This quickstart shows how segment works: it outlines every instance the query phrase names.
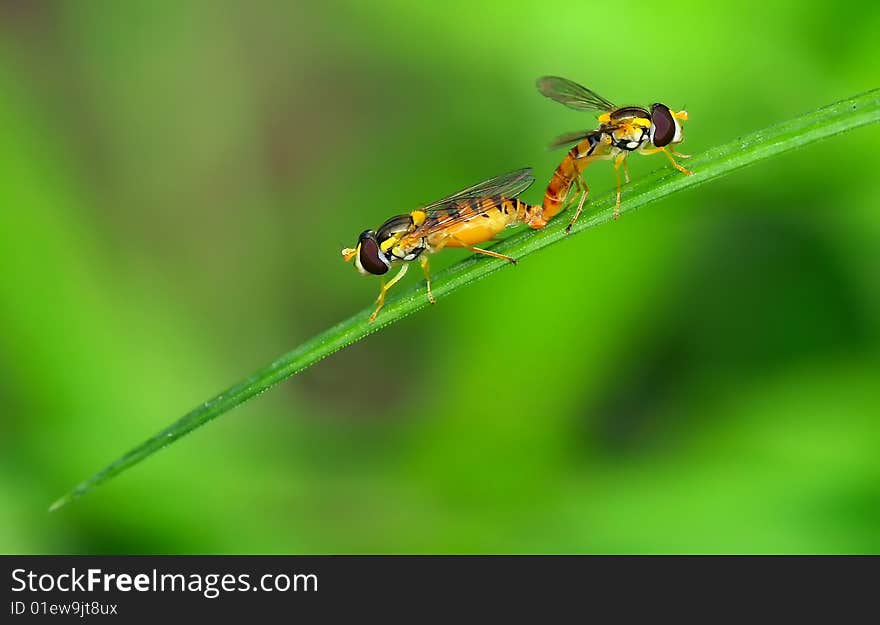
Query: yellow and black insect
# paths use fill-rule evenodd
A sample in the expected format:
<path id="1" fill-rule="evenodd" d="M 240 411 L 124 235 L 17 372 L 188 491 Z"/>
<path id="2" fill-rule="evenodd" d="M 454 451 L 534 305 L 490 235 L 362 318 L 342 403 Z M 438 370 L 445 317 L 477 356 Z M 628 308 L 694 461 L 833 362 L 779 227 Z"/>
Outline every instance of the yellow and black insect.
<path id="1" fill-rule="evenodd" d="M 565 134 L 555 140 L 550 147 L 562 147 L 576 142 L 556 170 L 547 187 L 542 206 L 542 216 L 545 222 L 564 209 L 572 187 L 577 186 L 581 194 L 578 206 L 566 230 L 568 232 L 581 213 L 588 191 L 582 172 L 594 160 L 613 160 L 617 186 L 617 195 L 614 213 L 615 220 L 619 217 L 621 192 L 619 169 L 623 165 L 626 182 L 630 181 L 626 158 L 633 150 L 645 155 L 663 152 L 677 170 L 687 175 L 693 173 L 675 161 L 673 155 L 683 158 L 690 156 L 673 151 L 671 146 L 682 142 L 682 131 L 680 122 L 689 119 L 686 111 L 672 111 L 666 104 L 655 103 L 648 109 L 636 106 L 618 107 L 593 91 L 574 82 L 560 77 L 546 76 L 538 79 L 536 84 L 540 93 L 570 108 L 580 111 L 600 111 L 598 128 Z"/>
<path id="2" fill-rule="evenodd" d="M 426 278 L 429 302 L 433 303 L 427 254 L 435 253 L 446 247 L 461 247 L 476 253 L 503 259 L 515 264 L 516 259 L 493 251 L 476 247 L 477 244 L 491 240 L 508 226 L 533 223 L 541 218 L 541 208 L 518 200 L 517 196 L 535 182 L 530 168 L 524 168 L 488 180 L 458 192 L 423 208 L 390 218 L 375 231 L 367 230 L 361 233 L 356 248 L 344 248 L 341 253 L 346 261 L 354 260 L 357 268 L 362 274 L 385 275 L 395 262 L 404 262 L 400 270 L 389 282 L 383 281 L 376 308 L 370 318 L 372 323 L 383 306 L 387 291 L 404 276 L 411 261 L 419 260 Z"/>

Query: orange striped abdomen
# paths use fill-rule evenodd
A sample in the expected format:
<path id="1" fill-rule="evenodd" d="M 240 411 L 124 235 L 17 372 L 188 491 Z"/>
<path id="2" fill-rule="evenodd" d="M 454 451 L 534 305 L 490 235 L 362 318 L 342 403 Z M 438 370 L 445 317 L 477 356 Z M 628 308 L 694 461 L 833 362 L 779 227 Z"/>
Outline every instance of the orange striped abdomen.
<path id="1" fill-rule="evenodd" d="M 563 209 L 575 179 L 580 173 L 577 158 L 577 147 L 570 150 L 554 172 L 545 192 L 542 207 L 542 216 L 545 224 Z"/>
<path id="2" fill-rule="evenodd" d="M 444 247 L 465 247 L 474 246 L 492 240 L 506 228 L 519 223 L 529 223 L 534 216 L 541 217 L 541 207 L 531 205 L 516 199 L 487 198 L 471 205 L 462 207 L 460 215 L 464 218 L 437 232 L 431 234 L 428 238 L 428 243 L 431 248 L 440 249 Z"/>
<path id="3" fill-rule="evenodd" d="M 603 140 L 603 133 L 597 132 L 590 135 L 570 150 L 555 171 L 546 189 L 542 207 L 543 224 L 531 227 L 543 227 L 550 219 L 563 210 L 571 190 L 572 185 L 589 163 L 596 159 L 607 158 L 610 150 L 610 144 Z"/>

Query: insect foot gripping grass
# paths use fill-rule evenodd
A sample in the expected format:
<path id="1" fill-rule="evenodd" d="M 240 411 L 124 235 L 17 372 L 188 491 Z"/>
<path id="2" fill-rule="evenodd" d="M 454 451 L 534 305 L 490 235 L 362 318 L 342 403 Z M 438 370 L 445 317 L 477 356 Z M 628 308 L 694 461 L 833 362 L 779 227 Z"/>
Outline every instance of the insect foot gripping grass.
<path id="1" fill-rule="evenodd" d="M 426 306 L 429 300 L 423 285 L 389 299 L 375 323 L 369 323 L 372 305 L 307 341 L 242 381 L 202 404 L 75 487 L 51 506 L 50 510 L 57 510 L 199 427 L 326 357 Z M 844 100 L 782 123 L 752 133 L 694 156 L 688 163 L 695 173 L 686 177 L 667 167 L 641 179 L 623 190 L 620 212 L 629 212 L 671 194 L 709 181 L 770 157 L 880 120 L 880 89 Z M 509 262 L 501 258 L 472 256 L 436 275 L 433 280 L 432 297 L 440 299 L 507 266 Z M 518 259 L 566 239 L 564 221 L 556 220 L 543 229 L 520 232 L 492 248 L 496 253 Z M 590 206 L 595 209 L 591 215 L 574 223 L 571 232 L 575 234 L 613 219 L 617 193 L 612 193 L 597 200 Z"/>

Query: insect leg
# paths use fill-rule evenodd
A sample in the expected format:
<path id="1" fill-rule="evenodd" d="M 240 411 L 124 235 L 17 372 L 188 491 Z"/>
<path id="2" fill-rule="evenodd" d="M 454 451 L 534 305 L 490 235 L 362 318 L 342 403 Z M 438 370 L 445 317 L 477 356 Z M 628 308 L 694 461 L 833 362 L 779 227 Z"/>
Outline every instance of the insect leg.
<path id="1" fill-rule="evenodd" d="M 369 319 L 369 323 L 373 323 L 380 310 L 383 308 L 386 294 L 407 272 L 409 264 L 405 263 L 397 274 L 391 280 L 386 283 L 383 278 L 382 288 L 376 301 L 377 306 Z"/>
<path id="2" fill-rule="evenodd" d="M 626 172 L 626 158 L 628 154 L 627 152 L 623 152 L 614 159 L 614 169 L 616 181 L 617 192 L 615 206 L 613 213 L 613 219 L 615 220 L 619 219 L 620 214 L 621 192 L 621 185 L 619 171 L 620 166 L 624 165 L 626 176 L 626 182 L 629 182 L 628 172 Z"/>
<path id="3" fill-rule="evenodd" d="M 451 238 L 455 241 L 462 247 L 474 253 L 485 255 L 507 261 L 515 265 L 517 264 L 517 260 L 515 258 L 498 253 L 491 250 L 475 247 L 453 236 Z"/>
<path id="4" fill-rule="evenodd" d="M 429 269 L 429 262 L 427 257 L 424 253 L 420 257 L 420 264 L 422 269 L 425 276 L 427 287 L 427 292 L 428 298 L 431 304 L 435 304 L 436 302 L 432 292 L 431 285 L 431 281 Z"/>
<path id="5" fill-rule="evenodd" d="M 664 148 L 663 152 L 669 160 L 674 167 L 681 172 L 686 175 L 692 175 L 693 172 L 682 166 L 675 161 L 674 157 L 670 153 L 668 149 Z"/>
<path id="6" fill-rule="evenodd" d="M 581 214 L 588 192 L 588 187 L 580 174 L 579 173 L 575 179 L 575 184 L 577 184 L 578 188 L 581 192 L 581 196 L 576 210 L 569 224 L 566 226 L 565 233 L 569 234 L 574 224 Z"/>
<path id="7" fill-rule="evenodd" d="M 685 168 L 676 162 L 673 156 L 669 153 L 668 148 L 665 147 L 661 148 L 650 148 L 641 150 L 642 155 L 652 155 L 661 152 L 667 157 L 675 168 L 686 175 L 692 175 L 693 172 Z"/>

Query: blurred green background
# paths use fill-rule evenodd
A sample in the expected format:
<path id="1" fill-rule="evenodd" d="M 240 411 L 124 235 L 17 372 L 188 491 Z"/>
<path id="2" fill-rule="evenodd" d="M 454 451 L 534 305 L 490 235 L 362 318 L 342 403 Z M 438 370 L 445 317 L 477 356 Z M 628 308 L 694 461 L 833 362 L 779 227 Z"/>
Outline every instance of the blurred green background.
<path id="1" fill-rule="evenodd" d="M 880 552 L 880 182 L 880 127 L 870 127 L 791 153 L 671 198 L 546 250 L 332 357 L 172 446 L 59 513 L 46 513 L 51 500 L 218 391 L 373 300 L 380 285 L 342 262 L 338 251 L 363 229 L 498 173 L 531 164 L 539 182 L 522 197 L 536 203 L 562 153 L 545 150 L 552 137 L 596 122 L 538 96 L 533 79 L 547 73 L 571 77 L 622 104 L 667 103 L 690 111 L 682 151 L 698 152 L 745 133 L 878 86 L 880 7 L 873 1 L 831 9 L 825 2 L 657 3 L 521 2 L 3 2 L 0 10 L 0 553 Z M 614 188 L 611 165 L 599 164 L 587 178 L 597 195 Z M 629 159 L 634 177 L 666 165 L 661 157 Z M 465 256 L 451 250 L 433 258 L 436 269 Z"/>

